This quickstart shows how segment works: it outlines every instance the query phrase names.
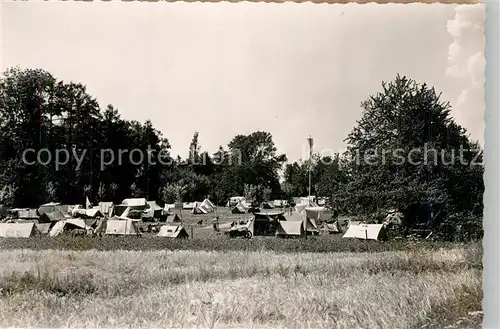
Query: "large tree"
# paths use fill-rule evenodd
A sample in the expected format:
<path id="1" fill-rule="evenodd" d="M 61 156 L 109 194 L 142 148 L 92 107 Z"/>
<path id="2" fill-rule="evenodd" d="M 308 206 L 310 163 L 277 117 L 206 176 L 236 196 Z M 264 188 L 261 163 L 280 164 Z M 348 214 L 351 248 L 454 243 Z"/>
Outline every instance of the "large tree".
<path id="1" fill-rule="evenodd" d="M 406 227 L 411 228 L 420 222 L 435 230 L 453 214 L 473 215 L 479 217 L 482 213 L 482 196 L 484 188 L 482 177 L 483 168 L 480 164 L 482 152 L 477 143 L 470 140 L 465 130 L 454 122 L 450 114 L 450 104 L 441 100 L 435 89 L 398 75 L 395 80 L 389 83 L 382 83 L 382 91 L 370 97 L 362 103 L 363 112 L 362 117 L 347 138 L 348 150 L 344 155 L 347 162 L 345 175 L 350 179 L 336 189 L 333 198 L 335 203 L 342 205 L 345 211 L 360 215 L 373 215 L 389 208 L 396 208 L 404 214 Z"/>

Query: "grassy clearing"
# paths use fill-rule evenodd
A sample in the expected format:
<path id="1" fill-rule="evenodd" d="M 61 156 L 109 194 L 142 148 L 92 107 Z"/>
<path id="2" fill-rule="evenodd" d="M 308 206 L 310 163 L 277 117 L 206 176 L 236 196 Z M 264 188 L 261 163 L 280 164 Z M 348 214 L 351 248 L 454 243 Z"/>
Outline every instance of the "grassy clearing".
<path id="1" fill-rule="evenodd" d="M 234 251 L 221 252 L 207 251 L 111 251 L 13 250 L 0 252 L 0 260 L 4 265 L 0 270 L 0 327 L 141 327 L 292 328 L 441 328 L 472 317 L 468 313 L 481 310 L 482 293 L 481 282 L 481 249 L 478 244 L 465 247 L 446 249 L 419 249 L 374 253 L 290 253 Z M 468 328 L 480 328 L 480 318 L 466 323 Z"/>

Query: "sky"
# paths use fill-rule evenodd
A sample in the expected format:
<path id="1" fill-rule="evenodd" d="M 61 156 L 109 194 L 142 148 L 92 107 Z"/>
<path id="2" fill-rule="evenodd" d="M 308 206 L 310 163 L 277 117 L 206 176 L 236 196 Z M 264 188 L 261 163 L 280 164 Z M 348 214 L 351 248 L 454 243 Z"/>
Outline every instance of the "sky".
<path id="1" fill-rule="evenodd" d="M 459 124 L 466 128 L 471 137 L 483 144 L 484 130 L 484 5 L 404 4 L 303 4 L 236 3 L 44 2 L 1 2 L 1 71 L 13 66 L 45 69 L 60 80 L 82 83 L 103 108 L 112 103 L 125 119 L 143 121 L 150 119 L 172 145 L 172 153 L 186 157 L 193 133 L 198 131 L 202 149 L 212 153 L 221 145 L 226 146 L 235 135 L 251 133 L 258 130 L 271 132 L 279 152 L 285 153 L 290 161 L 308 158 L 307 136 L 314 137 L 314 150 L 325 155 L 345 149 L 344 140 L 362 115 L 360 103 L 381 90 L 381 81 L 390 81 L 400 74 L 435 87 L 452 106 L 452 115 Z"/>

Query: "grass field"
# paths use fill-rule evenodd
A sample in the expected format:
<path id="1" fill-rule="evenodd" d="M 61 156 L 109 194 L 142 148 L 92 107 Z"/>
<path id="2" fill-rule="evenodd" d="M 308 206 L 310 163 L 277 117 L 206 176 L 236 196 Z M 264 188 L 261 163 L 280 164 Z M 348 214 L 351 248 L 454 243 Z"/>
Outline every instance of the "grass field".
<path id="1" fill-rule="evenodd" d="M 374 253 L 297 253 L 266 251 L 178 251 L 152 250 L 148 251 L 126 250 L 105 251 L 89 250 L 80 251 L 60 250 L 0 250 L 0 310 L 0 327 L 100 327 L 255 328 L 480 328 L 482 292 L 481 279 L 481 245 L 474 244 L 440 249 L 420 247 L 405 251 L 390 251 Z"/>

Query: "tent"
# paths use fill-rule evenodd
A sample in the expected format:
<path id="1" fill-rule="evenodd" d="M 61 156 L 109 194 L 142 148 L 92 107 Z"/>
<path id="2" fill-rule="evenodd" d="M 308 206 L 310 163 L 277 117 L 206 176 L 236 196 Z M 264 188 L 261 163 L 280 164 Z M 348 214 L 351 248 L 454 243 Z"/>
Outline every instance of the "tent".
<path id="1" fill-rule="evenodd" d="M 75 218 L 68 218 L 70 219 L 61 220 L 55 223 L 53 227 L 51 228 L 49 232 L 49 236 L 56 236 L 64 232 L 64 231 L 79 230 L 85 230 L 88 228 L 84 220 L 83 219 Z"/>
<path id="2" fill-rule="evenodd" d="M 324 231 L 325 231 L 330 234 L 339 233 L 341 233 L 338 222 L 335 221 L 334 223 L 327 223 L 325 222 L 323 226 Z"/>
<path id="3" fill-rule="evenodd" d="M 36 235 L 40 235 L 41 233 L 37 228 L 34 223 L 0 223 L 0 237 L 28 238 Z"/>
<path id="4" fill-rule="evenodd" d="M 156 237 L 180 238 L 187 238 L 190 236 L 189 235 L 183 226 L 172 226 L 164 225 L 160 227 L 160 230 Z"/>
<path id="5" fill-rule="evenodd" d="M 142 216 L 142 217 L 147 218 L 160 218 L 163 212 L 163 208 L 159 206 L 156 202 L 157 201 L 147 201 L 148 207 L 148 208 L 143 211 Z"/>
<path id="6" fill-rule="evenodd" d="M 276 232 L 277 222 L 281 220 L 287 220 L 284 216 L 284 212 L 280 211 L 270 211 L 266 212 L 258 212 L 254 213 L 253 228 L 253 236 L 266 235 L 275 235 Z"/>
<path id="7" fill-rule="evenodd" d="M 39 222 L 42 223 L 48 223 L 55 222 L 66 219 L 67 217 L 63 212 L 59 210 L 55 210 L 54 212 L 47 213 L 43 213 L 39 218 Z"/>
<path id="8" fill-rule="evenodd" d="M 182 222 L 182 221 L 178 215 L 174 213 L 175 214 L 170 214 L 167 216 L 165 221 L 168 223 L 178 223 Z"/>
<path id="9" fill-rule="evenodd" d="M 165 204 L 164 209 L 163 207 L 164 212 L 169 212 L 171 209 L 175 209 L 175 204 Z"/>
<path id="10" fill-rule="evenodd" d="M 36 228 L 42 233 L 40 234 L 48 234 L 52 225 L 52 223 L 35 223 Z"/>
<path id="11" fill-rule="evenodd" d="M 200 207 L 195 207 L 191 210 L 191 214 L 206 214 L 207 212 L 204 208 Z"/>
<path id="12" fill-rule="evenodd" d="M 361 224 L 357 225 L 350 225 L 343 237 L 344 238 L 353 238 L 371 240 L 383 240 L 387 238 L 387 233 L 383 224 Z"/>
<path id="13" fill-rule="evenodd" d="M 36 209 L 25 209 L 23 210 L 19 210 L 18 213 L 18 218 L 24 220 L 38 220 L 39 218 L 39 216 Z"/>
<path id="14" fill-rule="evenodd" d="M 334 214 L 333 210 L 323 207 L 307 207 L 303 210 L 305 210 L 306 214 L 307 217 L 320 222 L 326 222 L 330 221 Z"/>
<path id="15" fill-rule="evenodd" d="M 124 205 L 134 207 L 146 207 L 147 205 L 147 200 L 144 198 L 128 198 L 130 199 L 125 199 L 122 201 L 122 205 Z"/>
<path id="16" fill-rule="evenodd" d="M 339 230 L 338 224 L 337 222 L 331 223 L 326 223 L 325 221 L 323 229 L 330 234 L 339 233 L 341 233 L 340 228 Z"/>
<path id="17" fill-rule="evenodd" d="M 106 229 L 105 234 L 108 235 L 138 235 L 140 234 L 138 229 L 134 221 L 130 219 L 122 220 L 115 220 L 111 219 L 106 221 Z"/>
<path id="18" fill-rule="evenodd" d="M 301 221 L 278 221 L 278 224 L 276 228 L 276 236 L 279 237 L 283 238 L 288 237 L 300 237 L 304 235 L 304 229 L 303 225 Z"/>
<path id="19" fill-rule="evenodd" d="M 307 233 L 316 235 L 319 234 L 319 229 L 314 219 L 306 217 L 303 223 L 304 223 L 305 229 Z"/>
<path id="20" fill-rule="evenodd" d="M 236 214 L 242 214 L 247 213 L 247 212 L 249 208 L 245 206 L 242 202 L 239 202 L 237 205 L 232 208 L 231 213 Z"/>
<path id="21" fill-rule="evenodd" d="M 49 213 L 53 212 L 58 211 L 62 212 L 66 217 L 71 217 L 68 215 L 70 206 L 68 205 L 62 205 L 59 203 L 48 203 L 39 207 L 37 211 L 40 216 L 45 213 Z"/>
<path id="22" fill-rule="evenodd" d="M 100 211 L 99 207 L 94 207 L 96 208 L 86 209 L 77 209 L 74 214 L 75 217 L 84 218 L 92 218 L 103 217 L 103 215 Z"/>
<path id="23" fill-rule="evenodd" d="M 95 229 L 97 226 L 99 222 L 100 221 L 96 218 L 85 218 L 83 219 L 87 228 L 90 228 Z"/>
<path id="24" fill-rule="evenodd" d="M 203 213 L 211 213 L 215 211 L 216 209 L 215 205 L 208 199 L 206 199 L 197 207 L 201 210 L 205 212 Z"/>
<path id="25" fill-rule="evenodd" d="M 115 205 L 113 208 L 113 210 L 112 215 L 117 216 L 121 216 L 128 208 L 129 210 L 129 206 L 125 205 Z"/>
<path id="26" fill-rule="evenodd" d="M 100 213 L 106 216 L 110 216 L 112 214 L 113 202 L 99 202 L 98 206 Z"/>
<path id="27" fill-rule="evenodd" d="M 188 210 L 190 210 L 196 207 L 197 206 L 197 202 L 192 202 L 190 203 L 187 202 L 183 203 L 183 209 Z"/>

